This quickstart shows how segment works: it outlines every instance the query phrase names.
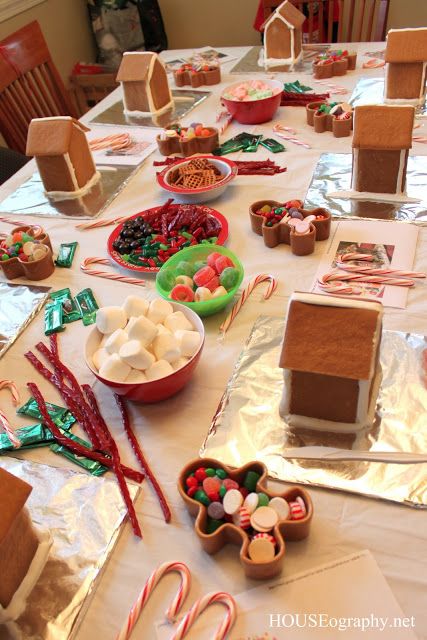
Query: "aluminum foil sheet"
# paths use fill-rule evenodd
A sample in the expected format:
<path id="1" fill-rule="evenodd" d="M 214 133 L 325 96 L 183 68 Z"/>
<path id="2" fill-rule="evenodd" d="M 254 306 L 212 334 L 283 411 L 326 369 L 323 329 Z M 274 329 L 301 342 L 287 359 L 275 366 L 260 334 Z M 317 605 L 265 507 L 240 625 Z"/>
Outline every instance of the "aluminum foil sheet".
<path id="1" fill-rule="evenodd" d="M 385 202 L 330 198 L 326 194 L 341 191 L 346 191 L 350 189 L 352 164 L 352 155 L 340 153 L 322 153 L 318 161 L 305 200 L 305 208 L 326 207 L 335 219 L 350 218 L 357 218 L 387 220 L 398 220 L 423 225 L 427 225 L 427 195 L 425 186 L 427 182 L 427 156 L 409 156 L 407 170 L 407 192 L 409 196 L 419 199 L 418 203 Z"/>
<path id="2" fill-rule="evenodd" d="M 260 58 L 263 54 L 263 47 L 259 46 L 254 46 L 240 59 L 229 73 L 235 74 L 254 73 L 260 73 L 269 74 L 274 73 L 274 67 L 267 70 L 261 65 L 259 63 Z M 315 56 L 328 50 L 332 46 L 329 44 L 312 44 L 310 45 L 303 45 L 303 57 L 294 68 L 293 71 L 303 73 L 312 73 L 312 63 Z"/>
<path id="3" fill-rule="evenodd" d="M 408 452 L 425 454 L 427 450 L 427 390 L 421 382 L 421 353 L 427 346 L 427 337 L 384 330 L 381 349 L 383 379 L 378 399 L 375 423 L 372 429 L 357 435 L 290 428 L 279 414 L 279 405 L 283 388 L 283 373 L 278 364 L 285 320 L 275 317 L 260 317 L 256 322 L 246 345 L 239 358 L 202 447 L 200 455 L 216 458 L 229 465 L 238 467 L 252 460 L 261 460 L 268 467 L 270 476 L 280 480 L 341 490 L 418 507 L 427 507 L 427 464 L 388 464 L 363 460 L 339 462 L 285 458 L 286 452 L 299 447 L 335 447 L 342 450 L 362 452 Z"/>
<path id="4" fill-rule="evenodd" d="M 370 104 L 384 104 L 384 78 L 361 77 L 358 81 L 354 89 L 350 98 L 349 103 L 354 106 Z M 425 103 L 416 107 L 416 117 L 423 117 L 427 116 L 427 106 Z"/>
<path id="5" fill-rule="evenodd" d="M 99 216 L 122 190 L 139 167 L 119 165 L 121 166 L 96 167 L 102 177 L 85 196 L 61 200 L 50 199 L 46 195 L 39 174 L 35 173 L 32 177 L 18 187 L 17 190 L 0 203 L 0 213 L 62 218 L 79 219 L 91 219 Z"/>
<path id="6" fill-rule="evenodd" d="M 0 282 L 0 359 L 41 309 L 49 295 L 50 287 L 43 286 L 11 284 L 4 282 Z"/>
<path id="7" fill-rule="evenodd" d="M 34 488 L 27 503 L 34 524 L 41 529 L 50 530 L 53 540 L 48 561 L 36 585 L 28 598 L 26 610 L 16 622 L 0 626 L 0 640 L 69 640 L 74 637 L 81 622 L 104 566 L 111 554 L 119 535 L 126 512 L 117 484 L 114 480 L 106 478 L 95 478 L 89 475 L 18 459 L 1 457 L 0 466 L 31 484 Z M 128 484 L 132 499 L 136 499 L 139 492 L 139 486 Z"/>
<path id="8" fill-rule="evenodd" d="M 110 106 L 104 111 L 91 120 L 90 124 L 104 124 L 126 126 L 136 126 L 164 128 L 173 123 L 178 121 L 186 115 L 193 109 L 207 98 L 212 93 L 209 91 L 201 91 L 189 89 L 172 89 L 172 96 L 174 100 L 173 106 L 161 114 L 144 116 L 130 116 L 125 114 L 123 110 L 124 108 L 123 101 L 121 100 Z"/>

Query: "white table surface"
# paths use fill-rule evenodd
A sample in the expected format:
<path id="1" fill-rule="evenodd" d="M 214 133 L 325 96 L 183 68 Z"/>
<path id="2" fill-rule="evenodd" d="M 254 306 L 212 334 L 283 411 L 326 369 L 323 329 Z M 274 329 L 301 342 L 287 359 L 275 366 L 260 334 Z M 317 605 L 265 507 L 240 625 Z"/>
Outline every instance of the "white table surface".
<path id="1" fill-rule="evenodd" d="M 268 301 L 262 300 L 263 286 L 257 289 L 240 313 L 222 345 L 217 343 L 218 329 L 225 313 L 206 319 L 206 342 L 201 361 L 190 384 L 174 398 L 156 405 L 131 405 L 134 426 L 143 448 L 166 493 L 172 509 L 172 524 L 165 525 L 156 497 L 146 481 L 135 508 L 145 537 L 141 542 L 133 536 L 131 526 L 127 524 L 101 579 L 88 612 L 77 635 L 78 640 L 92 640 L 95 634 L 107 640 L 114 638 L 149 573 L 160 563 L 167 560 L 180 560 L 188 564 L 194 576 L 191 600 L 209 590 L 224 590 L 237 594 L 259 583 L 245 579 L 238 558 L 238 548 L 229 545 L 214 557 L 202 552 L 193 530 L 193 519 L 186 511 L 175 487 L 180 469 L 197 454 L 240 351 L 256 318 L 261 314 L 283 316 L 288 298 L 294 289 L 305 290 L 311 285 L 324 244 L 318 243 L 313 255 L 302 258 L 293 256 L 285 245 L 270 251 L 250 229 L 248 207 L 254 200 L 303 198 L 320 154 L 325 151 L 351 152 L 351 138 L 336 139 L 329 133 L 319 135 L 306 125 L 304 108 L 280 108 L 274 119 L 298 129 L 298 136 L 311 144 L 310 151 L 286 142 L 287 153 L 274 155 L 263 149 L 251 155 L 250 160 L 271 158 L 288 168 L 287 172 L 273 177 L 262 176 L 238 177 L 219 200 L 211 204 L 227 217 L 230 229 L 228 245 L 244 262 L 246 280 L 260 272 L 273 273 L 279 280 L 278 292 Z M 287 575 L 364 548 L 370 549 L 389 583 L 406 616 L 415 616 L 417 638 L 427 638 L 426 588 L 427 584 L 427 529 L 425 512 L 384 502 L 333 491 L 310 489 L 315 509 L 311 533 L 307 541 L 289 544 L 284 569 Z M 79 245 L 72 269 L 56 269 L 52 277 L 43 282 L 55 290 L 68 286 L 74 294 L 86 287 L 91 287 L 100 305 L 117 304 L 132 292 L 153 297 L 153 278 L 149 277 L 146 289 L 86 276 L 79 269 L 80 262 L 87 256 L 106 256 L 106 240 L 113 226 L 80 233 L 75 228 L 75 220 L 27 218 L 43 225 L 50 235 L 54 247 L 65 241 L 78 240 Z M 105 416 L 115 436 L 125 463 L 136 466 L 134 457 L 121 428 L 118 412 L 111 392 L 93 378 L 83 361 L 82 350 L 87 329 L 79 322 L 68 325 L 59 338 L 62 358 L 71 366 L 79 381 L 93 386 Z M 9 378 L 16 380 L 23 400 L 28 396 L 25 383 L 31 380 L 37 382 L 48 400 L 61 404 L 59 395 L 32 367 L 23 357 L 23 353 L 44 337 L 42 312 L 0 361 L 0 379 Z M 163 203 L 167 198 L 157 185 L 152 161 L 161 157 L 156 151 L 142 166 L 130 183 L 104 213 L 105 217 L 132 213 Z M 410 292 L 407 310 L 385 309 L 384 328 L 426 333 L 427 296 L 425 287 L 419 286 Z M 177 579 L 167 578 L 148 605 L 133 637 L 154 640 L 153 622 L 161 618 Z M 218 97 L 223 87 L 244 77 L 228 74 L 236 60 L 224 66 L 222 84 L 210 88 L 212 95 L 184 119 L 183 124 L 199 121 L 212 125 L 219 106 Z M 352 90 L 360 75 L 381 76 L 384 69 L 361 70 L 363 58 L 359 56 L 356 71 L 332 80 Z M 427 271 L 427 228 L 420 228 L 414 269 Z M 69 464 L 42 447 L 20 455 L 56 466 Z M 1 199 L 12 192 L 34 169 L 33 161 L 0 188 Z M 16 417 L 6 394 L 2 394 L 1 406 L 14 424 L 21 427 L 26 421 Z M 93 109 L 85 121 L 118 99 L 119 88 Z M 301 74 L 277 74 L 286 82 L 296 79 L 312 87 L 312 77 Z M 224 140 L 252 127 L 234 124 L 224 134 Z M 384 42 L 357 45 L 359 51 L 376 51 L 384 47 Z M 266 135 L 272 134 L 272 122 L 251 129 Z M 414 143 L 411 154 L 427 154 L 426 145 Z M 270 633 L 278 638 L 291 637 L 289 631 L 272 629 Z M 223 49 L 239 57 L 246 52 L 247 48 Z M 10 229 L 9 225 L 0 224 L 1 230 Z M 196 632 L 189 636 L 203 640 Z M 331 638 L 338 637 L 331 629 Z"/>

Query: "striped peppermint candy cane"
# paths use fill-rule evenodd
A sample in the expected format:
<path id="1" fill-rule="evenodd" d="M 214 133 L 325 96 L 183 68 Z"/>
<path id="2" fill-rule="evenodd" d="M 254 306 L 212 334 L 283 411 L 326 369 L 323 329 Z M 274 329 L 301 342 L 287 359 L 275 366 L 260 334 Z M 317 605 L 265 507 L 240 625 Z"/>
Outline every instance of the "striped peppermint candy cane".
<path id="1" fill-rule="evenodd" d="M 90 222 L 76 224 L 74 228 L 81 230 L 89 230 L 121 223 L 124 222 L 134 215 L 127 216 L 121 216 L 113 218 L 106 219 L 102 219 Z"/>
<path id="2" fill-rule="evenodd" d="M 3 380 L 1 381 L 0 382 L 0 390 L 6 388 L 10 390 L 12 396 L 12 400 L 14 405 L 17 406 L 20 401 L 20 397 L 16 384 L 11 380 Z"/>
<path id="3" fill-rule="evenodd" d="M 4 413 L 0 409 L 0 424 L 3 428 L 9 439 L 14 448 L 18 448 L 21 446 L 21 442 L 15 433 L 14 429 L 11 426 L 7 418 Z"/>
<path id="4" fill-rule="evenodd" d="M 276 279 L 271 274 L 260 274 L 251 280 L 241 294 L 240 298 L 237 300 L 232 309 L 220 327 L 223 337 L 242 307 L 243 306 L 255 287 L 262 282 L 269 281 L 269 285 L 264 295 L 264 299 L 268 299 L 273 294 L 277 287 L 278 283 Z"/>
<path id="5" fill-rule="evenodd" d="M 131 137 L 129 133 L 122 133 L 120 134 L 114 134 L 107 136 L 99 138 L 94 139 L 89 142 L 89 145 L 92 151 L 96 151 L 106 149 L 119 150 L 127 148 L 131 143 Z"/>
<path id="6" fill-rule="evenodd" d="M 345 273 L 341 273 L 338 271 L 323 274 L 319 282 L 323 284 L 333 281 L 348 282 L 352 281 L 357 282 L 380 284 L 408 287 L 414 286 L 415 282 L 413 280 L 401 278 L 387 278 L 379 276 Z"/>
<path id="7" fill-rule="evenodd" d="M 379 268 L 372 267 L 369 265 L 361 265 L 361 266 L 336 263 L 340 269 L 350 272 L 371 275 L 383 276 L 387 278 L 395 276 L 395 277 L 410 278 L 417 278 L 419 279 L 426 278 L 426 274 L 422 272 L 408 271 L 383 267 Z"/>
<path id="8" fill-rule="evenodd" d="M 283 139 L 288 141 L 296 145 L 301 146 L 308 149 L 312 149 L 310 145 L 304 142 L 295 136 L 296 131 L 279 123 L 273 126 L 273 132 Z"/>
<path id="9" fill-rule="evenodd" d="M 220 603 L 226 606 L 227 610 L 226 616 L 216 631 L 214 635 L 211 636 L 212 640 L 224 640 L 227 636 L 235 622 L 237 613 L 235 601 L 231 595 L 225 592 L 212 592 L 198 599 L 181 621 L 171 640 L 182 640 L 188 632 L 196 620 L 203 612 L 207 608 L 213 604 Z"/>
<path id="10" fill-rule="evenodd" d="M 314 83 L 326 86 L 329 88 L 331 93 L 338 95 L 342 95 L 346 94 L 350 91 L 344 87 L 340 85 L 335 84 L 325 80 L 313 80 Z"/>
<path id="11" fill-rule="evenodd" d="M 343 282 L 336 281 L 332 283 L 324 283 L 318 280 L 318 286 L 323 290 L 333 295 L 348 295 L 350 296 L 355 295 L 360 295 L 362 292 L 362 288 L 358 287 L 347 284 Z"/>
<path id="12" fill-rule="evenodd" d="M 28 226 L 28 222 L 18 220 L 10 218 L 7 216 L 0 216 L 0 221 L 15 226 Z"/>
<path id="13" fill-rule="evenodd" d="M 178 572 L 181 577 L 181 583 L 178 591 L 165 614 L 168 621 L 173 623 L 189 592 L 191 585 L 191 575 L 189 569 L 184 563 L 178 562 L 165 562 L 152 572 L 138 598 L 132 607 L 125 623 L 116 637 L 116 640 L 127 640 L 130 636 L 135 625 L 141 613 L 151 594 L 164 575 L 171 572 Z"/>
<path id="14" fill-rule="evenodd" d="M 118 281 L 139 286 L 145 286 L 145 280 L 108 272 L 97 269 L 93 269 L 91 265 L 96 264 L 103 264 L 111 266 L 111 264 L 109 260 L 105 258 L 95 257 L 88 257 L 81 263 L 80 268 L 84 273 L 102 278 Z"/>
<path id="15" fill-rule="evenodd" d="M 354 252 L 350 252 L 352 253 L 343 254 L 339 257 L 338 264 L 341 262 L 354 261 L 360 261 L 373 262 L 375 261 L 375 257 L 371 254 L 366 254 Z"/>

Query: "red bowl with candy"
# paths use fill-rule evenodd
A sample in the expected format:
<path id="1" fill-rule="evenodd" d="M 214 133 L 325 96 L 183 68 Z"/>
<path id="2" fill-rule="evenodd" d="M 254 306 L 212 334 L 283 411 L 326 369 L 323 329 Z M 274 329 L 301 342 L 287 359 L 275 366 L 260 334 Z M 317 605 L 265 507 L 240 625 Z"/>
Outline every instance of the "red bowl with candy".
<path id="1" fill-rule="evenodd" d="M 273 117 L 280 105 L 283 88 L 283 82 L 276 80 L 261 80 L 235 83 L 225 88 L 221 96 L 221 101 L 236 121 L 243 124 L 258 124 L 270 121 Z M 244 90 L 245 84 L 251 91 L 251 86 L 255 86 L 257 82 L 263 84 L 259 86 L 265 86 L 273 93 L 268 97 L 253 99 L 244 99 Z M 243 99 L 236 97 L 241 95 Z"/>
<path id="2" fill-rule="evenodd" d="M 201 336 L 200 345 L 196 353 L 190 358 L 186 364 L 169 375 L 152 381 L 133 383 L 115 382 L 104 377 L 100 374 L 93 361 L 93 356 L 100 346 L 103 336 L 96 326 L 92 327 L 86 339 L 84 354 L 86 364 L 96 378 L 111 389 L 115 393 L 129 400 L 145 403 L 154 403 L 165 400 L 179 392 L 190 380 L 199 362 L 203 349 L 205 336 L 204 325 L 196 313 L 182 305 L 174 302 L 170 302 L 174 311 L 181 311 Z"/>

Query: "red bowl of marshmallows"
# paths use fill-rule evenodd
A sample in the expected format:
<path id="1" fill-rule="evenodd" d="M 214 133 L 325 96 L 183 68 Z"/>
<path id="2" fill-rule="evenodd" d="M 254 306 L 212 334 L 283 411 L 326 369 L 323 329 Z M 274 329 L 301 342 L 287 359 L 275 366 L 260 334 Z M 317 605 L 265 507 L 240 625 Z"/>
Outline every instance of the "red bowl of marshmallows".
<path id="1" fill-rule="evenodd" d="M 225 88 L 221 96 L 221 101 L 229 112 L 237 122 L 244 124 L 258 124 L 270 121 L 280 105 L 283 88 L 283 82 L 276 80 L 250 80 L 250 81 L 234 83 Z"/>
<path id="2" fill-rule="evenodd" d="M 133 401 L 148 403 L 158 402 L 172 396 L 183 388 L 189 381 L 199 361 L 204 343 L 204 326 L 197 314 L 183 305 L 158 298 L 149 301 L 139 296 L 132 295 L 127 297 L 122 306 L 103 307 L 97 311 L 96 323 L 87 337 L 85 348 L 85 358 L 87 366 L 98 379 L 115 393 Z"/>

